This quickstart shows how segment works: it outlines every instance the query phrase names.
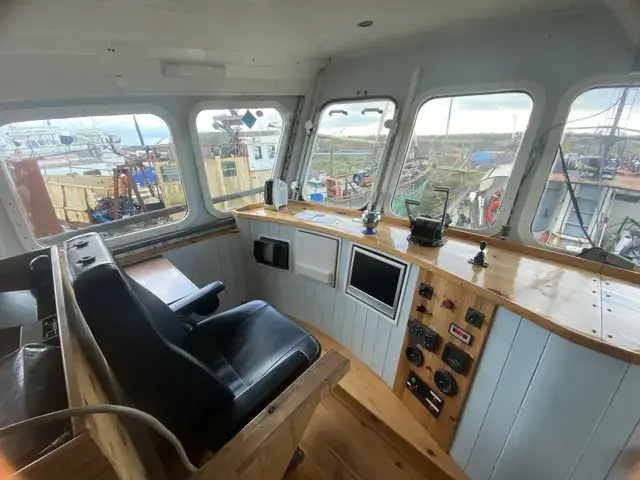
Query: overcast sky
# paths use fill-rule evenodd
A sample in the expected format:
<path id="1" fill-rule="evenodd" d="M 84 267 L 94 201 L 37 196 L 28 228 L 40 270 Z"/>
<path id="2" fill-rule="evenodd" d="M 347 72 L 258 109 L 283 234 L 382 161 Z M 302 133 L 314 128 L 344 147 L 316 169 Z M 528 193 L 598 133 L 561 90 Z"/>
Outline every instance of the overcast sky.
<path id="1" fill-rule="evenodd" d="M 569 115 L 567 129 L 579 132 L 588 132 L 593 131 L 599 126 L 610 126 L 618 108 L 618 103 L 624 90 L 620 88 L 600 88 L 585 92 L 576 98 Z M 638 89 L 629 89 L 623 110 L 620 117 L 619 126 L 628 129 L 640 130 L 640 99 L 636 96 Z M 639 132 L 623 131 L 623 134 L 637 135 Z"/>
<path id="2" fill-rule="evenodd" d="M 249 109 L 250 113 L 256 117 L 256 122 L 251 129 L 246 126 L 242 126 L 241 131 L 264 131 L 268 129 L 269 124 L 273 124 L 282 125 L 282 116 L 278 110 L 271 108 L 262 108 L 260 109 Z M 230 116 L 229 109 L 220 109 L 218 110 L 206 110 L 199 113 L 196 119 L 197 130 L 200 132 L 209 132 L 216 131 L 213 127 L 213 118 L 217 116 Z M 246 113 L 247 109 L 238 109 L 238 114 L 242 116 Z"/>
<path id="3" fill-rule="evenodd" d="M 418 112 L 414 133 L 420 135 L 444 135 L 447 129 L 447 119 L 451 104 L 451 114 L 449 124 L 449 134 L 476 133 L 502 133 L 523 132 L 527 127 L 533 104 L 531 97 L 527 93 L 515 92 L 502 92 L 489 94 L 439 98 L 427 101 Z M 362 108 L 378 108 L 384 110 L 388 105 L 386 117 L 391 118 L 393 114 L 393 102 L 365 102 L 359 101 L 328 106 L 323 113 L 320 125 L 320 133 L 345 136 L 362 135 L 375 135 L 380 125 L 380 115 L 372 114 L 362 115 Z M 610 117 L 615 111 L 611 103 L 620 98 L 621 89 L 611 88 L 602 88 L 586 92 L 578 97 L 572 106 L 570 114 L 568 128 L 586 131 L 581 127 L 588 127 L 592 132 L 599 126 L 610 124 Z M 640 129 L 640 98 L 635 99 L 634 90 L 630 90 L 628 105 L 623 112 L 621 126 L 625 125 L 629 128 Z M 583 120 L 579 120 L 592 114 L 596 116 Z M 348 115 L 337 113 L 342 110 L 346 111 Z"/>
<path id="4" fill-rule="evenodd" d="M 73 135 L 77 129 L 98 129 L 110 134 L 119 135 L 122 139 L 122 145 L 140 145 L 140 141 L 134 125 L 133 115 L 111 115 L 109 116 L 101 116 L 50 120 L 50 126 L 60 128 L 60 133 Z M 154 145 L 158 143 L 170 143 L 170 130 L 164 121 L 156 115 L 147 114 L 137 114 L 136 117 L 146 145 Z M 32 121 L 28 122 L 19 122 L 12 124 L 21 127 L 34 127 L 39 128 L 46 127 L 46 121 Z M 4 138 L 5 132 L 12 132 L 7 125 L 0 129 L 0 133 Z"/>
<path id="5" fill-rule="evenodd" d="M 140 145 L 140 141 L 136 131 L 132 115 L 112 115 L 78 118 L 56 119 L 50 121 L 51 126 L 60 128 L 62 133 L 72 134 L 75 130 L 84 128 L 101 130 L 110 134 L 120 135 L 123 145 Z M 135 114 L 146 145 L 153 145 L 159 143 L 170 143 L 170 132 L 166 122 L 156 115 L 148 114 Z M 269 123 L 275 123 L 282 124 L 282 116 L 277 110 L 270 108 L 249 110 L 256 116 L 257 120 L 251 131 L 266 130 Z M 200 113 L 196 119 L 198 131 L 205 132 L 213 131 L 213 115 L 229 115 L 229 110 L 208 110 Z M 45 121 L 16 122 L 15 125 L 40 128 L 47 125 Z M 5 132 L 11 132 L 9 126 L 0 128 L 0 135 L 4 138 Z M 242 116 L 247 110 L 242 109 L 238 111 Z M 248 126 L 241 129 L 248 131 Z M 257 115 L 262 111 L 262 116 Z"/>
<path id="6" fill-rule="evenodd" d="M 526 128 L 532 107 L 532 99 L 525 93 L 508 92 L 454 97 L 452 101 L 448 98 L 433 99 L 425 103 L 419 111 L 414 132 L 419 135 L 445 135 L 450 103 L 452 107 L 448 133 L 504 133 L 521 132 Z M 385 119 L 393 118 L 395 107 L 392 101 L 361 101 L 330 105 L 322 112 L 319 133 L 344 136 L 374 135 L 388 131 L 383 125 Z M 571 108 L 567 128 L 579 131 L 593 131 L 599 126 L 609 124 L 616 109 L 610 105 L 621 96 L 622 89 L 602 88 L 586 92 L 578 97 Z M 140 145 L 132 115 L 106 116 L 52 120 L 51 125 L 71 130 L 79 128 L 96 128 L 122 137 L 122 143 L 126 145 Z M 150 114 L 136 115 L 146 144 L 168 143 L 170 139 L 169 129 L 161 118 Z M 640 131 L 640 98 L 636 98 L 636 90 L 631 90 L 619 125 Z M 269 123 L 282 123 L 281 113 L 271 108 L 249 110 L 259 119 L 251 130 L 267 130 Z M 197 131 L 206 132 L 213 131 L 213 117 L 219 115 L 229 115 L 229 110 L 208 110 L 200 113 L 197 118 Z M 21 123 L 39 127 L 44 125 L 43 121 Z M 377 109 L 383 113 L 372 111 L 363 113 L 363 109 Z M 0 133 L 3 137 L 7 127 L 1 127 Z M 240 109 L 239 114 L 244 114 L 247 109 Z M 588 116 L 593 118 L 581 119 Z"/>

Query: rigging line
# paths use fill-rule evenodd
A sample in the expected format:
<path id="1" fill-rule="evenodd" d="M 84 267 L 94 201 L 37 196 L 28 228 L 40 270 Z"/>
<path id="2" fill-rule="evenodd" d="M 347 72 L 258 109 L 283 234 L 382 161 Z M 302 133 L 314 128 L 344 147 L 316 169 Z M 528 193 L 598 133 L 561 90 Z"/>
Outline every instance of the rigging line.
<path id="1" fill-rule="evenodd" d="M 561 145 L 558 148 L 559 156 L 565 180 L 573 207 L 580 227 L 582 230 L 586 238 L 589 242 L 593 248 L 597 248 L 594 242 L 590 236 L 587 229 L 584 224 L 575 195 L 572 184 L 570 180 L 567 167 L 565 161 L 563 151 Z M 602 164 L 600 168 L 603 168 Z"/>
<path id="2" fill-rule="evenodd" d="M 599 116 L 608 111 L 618 107 L 618 105 L 621 100 L 623 95 L 621 94 L 615 102 L 608 107 L 603 110 L 591 115 L 586 116 L 571 120 L 567 120 L 554 125 L 550 127 L 539 136 L 539 139 L 545 135 L 550 131 L 558 127 L 569 124 L 595 117 Z"/>
<path id="3" fill-rule="evenodd" d="M 535 139 L 532 145 L 528 158 L 528 162 L 520 180 L 520 184 L 517 190 L 511 207 L 511 211 L 507 220 L 503 226 L 503 236 L 507 235 L 511 227 L 511 222 L 516 204 L 522 190 L 522 185 L 529 175 L 535 164 L 538 156 L 542 156 L 546 144 L 545 139 L 550 131 L 561 126 L 595 117 L 603 114 L 610 110 L 617 107 L 622 98 L 623 94 L 620 94 L 616 102 L 601 111 L 591 115 L 558 123 L 548 128 Z M 555 151 L 557 156 L 558 150 Z"/>

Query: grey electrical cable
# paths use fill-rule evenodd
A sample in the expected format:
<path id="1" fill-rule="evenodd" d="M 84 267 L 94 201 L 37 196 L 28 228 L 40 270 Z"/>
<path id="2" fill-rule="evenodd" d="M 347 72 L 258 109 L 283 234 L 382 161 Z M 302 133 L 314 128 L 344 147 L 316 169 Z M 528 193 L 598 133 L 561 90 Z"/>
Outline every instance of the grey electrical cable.
<path id="1" fill-rule="evenodd" d="M 92 405 L 88 406 L 67 409 L 58 411 L 27 419 L 5 427 L 0 428 L 0 439 L 16 433 L 21 430 L 35 427 L 52 422 L 73 417 L 79 417 L 98 414 L 111 414 L 120 415 L 136 419 L 145 423 L 166 439 L 175 449 L 183 465 L 191 474 L 199 470 L 190 461 L 182 445 L 176 436 L 154 417 L 144 412 L 134 408 L 118 405 Z"/>

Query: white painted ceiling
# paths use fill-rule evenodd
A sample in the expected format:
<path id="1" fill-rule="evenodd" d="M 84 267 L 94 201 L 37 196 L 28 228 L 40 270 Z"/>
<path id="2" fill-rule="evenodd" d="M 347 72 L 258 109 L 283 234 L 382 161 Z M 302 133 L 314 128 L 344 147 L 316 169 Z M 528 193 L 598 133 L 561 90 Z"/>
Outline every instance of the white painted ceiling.
<path id="1" fill-rule="evenodd" d="M 214 53 L 235 54 L 272 58 L 326 58 L 339 53 L 461 22 L 523 14 L 578 11 L 603 7 L 601 0 L 3 0 L 0 12 L 0 52 L 16 48 L 45 53 L 74 52 L 78 54 L 101 53 L 110 41 L 161 50 L 181 56 L 205 51 Z M 374 26 L 366 29 L 356 27 L 357 21 L 374 20 Z"/>
<path id="2" fill-rule="evenodd" d="M 211 91 L 211 82 L 191 85 L 163 80 L 162 86 L 153 86 L 159 79 L 163 62 L 176 62 L 227 65 L 227 83 L 218 82 L 216 88 L 229 92 L 254 89 L 248 80 L 261 79 L 261 91 L 274 93 L 302 89 L 331 57 L 356 50 L 370 48 L 462 22 L 466 24 L 521 15 L 552 15 L 567 12 L 592 12 L 607 8 L 602 0 L 0 0 L 0 79 L 2 87 L 0 98 L 24 98 L 46 79 L 46 88 L 56 95 L 79 88 L 89 94 L 121 89 L 146 91 L 163 90 Z M 371 19 L 375 24 L 370 28 L 357 28 L 356 23 Z M 83 81 L 79 76 L 92 77 L 91 82 Z"/>

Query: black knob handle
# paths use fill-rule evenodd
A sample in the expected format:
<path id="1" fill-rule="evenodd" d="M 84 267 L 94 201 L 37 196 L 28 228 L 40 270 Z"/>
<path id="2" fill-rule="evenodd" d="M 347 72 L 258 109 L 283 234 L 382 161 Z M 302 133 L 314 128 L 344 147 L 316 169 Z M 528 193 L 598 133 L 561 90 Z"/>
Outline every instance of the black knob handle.
<path id="1" fill-rule="evenodd" d="M 481 241 L 480 244 L 480 249 L 481 251 L 485 250 L 487 246 L 487 242 L 485 241 Z"/>

